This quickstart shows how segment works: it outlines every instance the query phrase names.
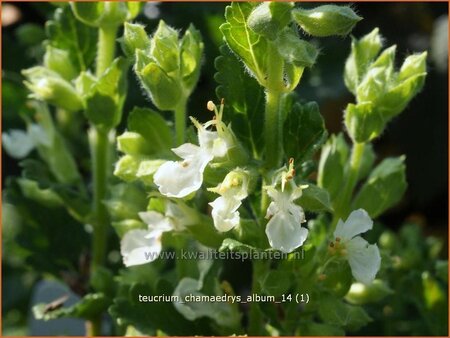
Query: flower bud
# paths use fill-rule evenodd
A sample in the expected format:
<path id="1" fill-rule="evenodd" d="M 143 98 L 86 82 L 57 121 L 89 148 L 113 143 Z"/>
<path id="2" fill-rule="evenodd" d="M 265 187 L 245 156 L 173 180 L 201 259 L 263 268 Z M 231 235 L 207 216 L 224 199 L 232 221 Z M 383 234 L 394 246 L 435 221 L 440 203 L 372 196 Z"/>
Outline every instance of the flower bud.
<path id="1" fill-rule="evenodd" d="M 280 35 L 277 41 L 277 47 L 280 54 L 287 62 L 299 67 L 309 67 L 313 66 L 315 62 L 318 55 L 318 51 L 315 46 L 308 42 L 299 38 L 291 29 L 285 29 Z"/>
<path id="2" fill-rule="evenodd" d="M 192 92 L 198 80 L 200 74 L 201 60 L 203 52 L 204 46 L 199 31 L 197 31 L 193 25 L 190 25 L 188 29 L 185 33 L 181 41 L 180 69 L 183 82 L 188 91 Z"/>
<path id="3" fill-rule="evenodd" d="M 291 10 L 294 5 L 292 2 L 263 2 L 255 8 L 248 17 L 247 22 L 248 27 L 256 33 L 261 35 L 271 40 L 275 40 L 278 34 L 284 27 L 290 23 L 291 19 Z"/>
<path id="4" fill-rule="evenodd" d="M 73 12 L 77 19 L 88 25 L 96 27 L 118 26 L 128 20 L 132 19 L 138 15 L 140 10 L 140 3 L 136 1 L 131 1 L 127 2 L 71 2 L 71 7 Z"/>
<path id="5" fill-rule="evenodd" d="M 155 33 L 152 40 L 151 45 L 150 53 L 152 57 L 156 60 L 160 67 L 167 73 L 169 73 L 178 70 L 180 66 L 179 62 L 179 58 L 180 50 L 178 40 L 178 32 L 174 29 L 165 24 L 164 20 L 161 20 Z"/>
<path id="6" fill-rule="evenodd" d="M 385 122 L 383 118 L 370 101 L 355 105 L 351 104 L 348 105 L 345 112 L 345 124 L 348 132 L 354 142 L 361 143 L 369 142 L 381 134 L 385 126 Z"/>
<path id="7" fill-rule="evenodd" d="M 131 155 L 138 155 L 152 154 L 152 149 L 149 145 L 145 138 L 138 133 L 126 131 L 121 135 L 117 137 L 117 142 L 118 150 L 126 154 Z"/>
<path id="8" fill-rule="evenodd" d="M 367 285 L 358 282 L 352 284 L 345 298 L 350 304 L 360 305 L 377 302 L 381 300 L 387 296 L 393 293 L 393 292 L 385 282 L 380 280 L 376 279 L 371 284 Z"/>
<path id="9" fill-rule="evenodd" d="M 161 110 L 174 110 L 178 104 L 181 97 L 182 91 L 178 82 L 167 74 L 164 70 L 155 63 L 150 63 L 140 71 L 136 70 L 136 73 L 139 79 L 149 94 L 156 107 Z M 139 50 L 138 57 L 141 54 Z"/>
<path id="10" fill-rule="evenodd" d="M 124 52 L 130 59 L 135 57 L 136 50 L 140 49 L 145 51 L 149 50 L 151 43 L 145 30 L 143 25 L 126 23 L 124 25 L 124 34 L 121 40 L 121 45 Z"/>
<path id="11" fill-rule="evenodd" d="M 352 39 L 351 52 L 350 56 L 347 59 L 345 66 L 344 80 L 347 87 L 352 93 L 356 94 L 356 88 L 366 72 L 368 67 L 378 54 L 382 46 L 382 39 L 378 28 L 375 28 L 372 32 L 359 39 Z"/>
<path id="12" fill-rule="evenodd" d="M 344 169 L 349 156 L 349 148 L 342 134 L 336 135 L 332 135 L 322 149 L 319 165 L 318 176 L 317 182 L 319 187 L 324 188 L 328 191 L 332 200 L 338 196 L 341 187 L 343 183 Z"/>
<path id="13" fill-rule="evenodd" d="M 73 79 L 78 75 L 78 71 L 70 58 L 69 51 L 60 49 L 47 45 L 46 50 L 44 57 L 44 63 L 45 67 L 49 69 L 54 71 L 63 77 L 64 79 L 69 81 Z"/>
<path id="14" fill-rule="evenodd" d="M 23 74 L 26 78 L 25 84 L 32 93 L 32 96 L 39 99 L 71 112 L 80 111 L 83 107 L 83 102 L 72 85 L 57 73 L 44 67 L 38 66 L 23 71 Z"/>
<path id="15" fill-rule="evenodd" d="M 292 12 L 293 17 L 298 24 L 304 31 L 313 36 L 323 37 L 335 35 L 344 36 L 349 34 L 357 22 L 359 22 L 362 18 L 355 13 L 351 8 L 346 6 L 327 5 L 323 5 L 316 8 L 308 10 L 300 8 L 296 8 Z"/>

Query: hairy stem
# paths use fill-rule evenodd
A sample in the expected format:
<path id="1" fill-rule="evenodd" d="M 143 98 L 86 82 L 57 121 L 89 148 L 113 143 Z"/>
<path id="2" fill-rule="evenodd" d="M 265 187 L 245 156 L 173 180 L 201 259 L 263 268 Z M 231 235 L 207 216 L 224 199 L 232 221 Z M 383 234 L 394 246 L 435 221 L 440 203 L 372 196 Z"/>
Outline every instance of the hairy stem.
<path id="1" fill-rule="evenodd" d="M 91 277 L 95 275 L 95 270 L 100 266 L 104 265 L 106 254 L 109 218 L 104 202 L 106 195 L 108 178 L 111 168 L 111 145 L 108 138 L 109 130 L 102 129 L 91 126 L 89 133 L 89 139 L 91 151 L 91 155 L 93 179 L 93 201 L 92 205 L 93 225 L 92 255 L 91 268 Z M 99 27 L 98 48 L 96 63 L 96 74 L 99 78 L 111 64 L 115 55 L 115 50 L 117 27 L 115 26 Z M 92 336 L 101 335 L 101 314 L 98 314 L 87 323 L 87 335 Z"/>
<path id="2" fill-rule="evenodd" d="M 118 28 L 117 26 L 107 26 L 99 28 L 98 45 L 98 50 L 96 62 L 96 73 L 97 77 L 101 76 L 104 72 L 111 64 L 114 59 L 115 53 L 116 35 Z"/>

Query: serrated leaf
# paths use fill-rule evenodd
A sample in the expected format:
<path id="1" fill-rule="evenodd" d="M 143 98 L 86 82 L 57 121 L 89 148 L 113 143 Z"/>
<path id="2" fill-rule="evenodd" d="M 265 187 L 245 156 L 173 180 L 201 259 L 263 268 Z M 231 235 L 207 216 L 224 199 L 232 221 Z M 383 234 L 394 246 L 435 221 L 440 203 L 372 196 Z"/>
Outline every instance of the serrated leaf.
<path id="1" fill-rule="evenodd" d="M 219 99 L 225 99 L 225 116 L 231 116 L 232 126 L 233 130 L 239 139 L 246 145 L 248 149 L 252 149 L 254 154 L 261 153 L 263 145 L 263 124 L 261 120 L 264 112 L 264 90 L 258 85 L 257 81 L 250 77 L 242 68 L 242 66 L 227 46 L 224 45 L 220 47 L 221 56 L 217 57 L 215 61 L 215 65 L 217 72 L 214 77 L 219 84 L 216 89 L 216 93 Z"/>
<path id="2" fill-rule="evenodd" d="M 295 103 L 287 116 L 284 126 L 284 149 L 287 156 L 295 158 L 296 162 L 301 163 L 308 159 L 326 140 L 327 136 L 327 132 L 325 128 L 324 121 L 320 113 L 317 103 L 313 102 L 310 102 L 306 104 Z"/>
<path id="3" fill-rule="evenodd" d="M 221 25 L 220 29 L 229 47 L 238 57 L 242 59 L 244 63 L 251 73 L 263 87 L 266 81 L 267 67 L 267 40 L 260 35 L 252 31 L 247 25 L 247 20 L 250 14 L 256 5 L 255 3 L 241 3 L 235 2 L 227 6 L 225 16 L 227 22 Z"/>

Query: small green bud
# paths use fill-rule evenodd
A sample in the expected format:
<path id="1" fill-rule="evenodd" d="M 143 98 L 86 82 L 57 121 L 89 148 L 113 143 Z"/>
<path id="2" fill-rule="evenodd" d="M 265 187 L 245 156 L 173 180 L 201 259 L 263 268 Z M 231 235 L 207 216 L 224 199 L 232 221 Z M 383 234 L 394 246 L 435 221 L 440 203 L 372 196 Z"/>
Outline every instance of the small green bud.
<path id="1" fill-rule="evenodd" d="M 368 285 L 361 283 L 353 283 L 350 288 L 350 289 L 345 298 L 349 303 L 357 305 L 363 305 L 369 303 L 373 303 L 378 302 L 387 296 L 393 294 L 393 290 L 383 281 L 375 279 L 372 284 Z"/>
<path id="2" fill-rule="evenodd" d="M 271 40 L 275 40 L 279 32 L 291 22 L 291 10 L 294 5 L 292 2 L 263 2 L 253 9 L 247 20 L 247 26 L 256 33 L 261 35 Z"/>
<path id="3" fill-rule="evenodd" d="M 129 58 L 134 58 L 135 54 L 138 49 L 146 51 L 150 49 L 151 42 L 145 30 L 143 25 L 127 23 L 127 21 L 124 25 L 124 33 L 121 39 L 121 45 L 124 52 Z"/>
<path id="4" fill-rule="evenodd" d="M 32 93 L 32 96 L 39 99 L 71 112 L 79 111 L 83 108 L 83 104 L 82 100 L 72 85 L 57 73 L 51 70 L 41 66 L 38 66 L 27 69 L 22 72 L 26 79 L 25 84 Z"/>
<path id="5" fill-rule="evenodd" d="M 286 62 L 291 63 L 299 67 L 309 67 L 313 66 L 317 58 L 318 54 L 318 50 L 310 43 L 304 40 L 300 39 L 296 33 L 291 29 L 285 29 L 280 35 L 276 42 L 276 45 L 280 54 L 285 60 Z"/>
<path id="6" fill-rule="evenodd" d="M 153 153 L 152 147 L 148 143 L 145 138 L 138 133 L 126 131 L 121 135 L 117 137 L 117 142 L 118 150 L 126 154 L 131 155 L 144 155 Z"/>
<path id="7" fill-rule="evenodd" d="M 199 31 L 195 29 L 194 25 L 190 25 L 188 29 L 185 33 L 181 41 L 180 69 L 183 82 L 188 91 L 192 92 L 198 80 L 200 74 L 201 62 L 204 46 Z"/>
<path id="8" fill-rule="evenodd" d="M 64 79 L 69 81 L 73 79 L 78 75 L 78 71 L 72 62 L 68 51 L 60 49 L 47 45 L 46 50 L 44 57 L 44 66 L 56 72 L 64 78 Z"/>
<path id="9" fill-rule="evenodd" d="M 382 39 L 378 28 L 376 28 L 371 32 L 358 40 L 353 38 L 351 48 L 351 53 L 346 62 L 345 67 L 344 80 L 347 87 L 353 94 L 356 94 L 356 88 L 366 72 L 371 62 L 373 61 L 380 51 L 382 47 Z"/>
<path id="10" fill-rule="evenodd" d="M 343 183 L 344 169 L 349 156 L 349 148 L 342 134 L 336 135 L 338 136 L 333 135 L 329 138 L 325 145 L 323 146 L 319 163 L 318 177 L 317 181 L 319 187 L 326 189 L 329 193 L 332 201 L 338 196 Z"/>
<path id="11" fill-rule="evenodd" d="M 156 60 L 161 68 L 167 73 L 169 73 L 178 70 L 180 66 L 179 61 L 179 52 L 180 54 L 178 39 L 178 32 L 174 29 L 165 24 L 164 20 L 160 20 L 158 27 L 154 35 L 152 40 L 150 53 L 152 57 Z"/>
<path id="12" fill-rule="evenodd" d="M 138 170 L 140 162 L 138 158 L 131 155 L 126 155 L 121 157 L 115 165 L 114 174 L 116 176 L 127 182 L 131 182 L 136 180 L 136 174 Z"/>
<path id="13" fill-rule="evenodd" d="M 174 110 L 178 104 L 182 94 L 182 91 L 179 83 L 168 75 L 164 70 L 155 63 L 150 63 L 141 71 L 136 73 L 147 91 L 156 107 L 161 110 Z"/>
<path id="14" fill-rule="evenodd" d="M 399 74 L 398 81 L 405 81 L 411 78 L 416 76 L 420 76 L 426 74 L 426 64 L 427 52 L 424 52 L 420 54 L 414 54 L 407 57 L 403 63 L 400 70 Z"/>
<path id="15" fill-rule="evenodd" d="M 298 24 L 304 31 L 313 36 L 323 37 L 332 35 L 345 36 L 349 34 L 357 22 L 363 19 L 355 13 L 351 8 L 346 6 L 327 5 L 323 5 L 316 8 L 308 10 L 300 8 L 296 8 L 292 12 L 293 17 Z"/>
<path id="16" fill-rule="evenodd" d="M 74 14 L 77 19 L 88 25 L 96 27 L 118 26 L 122 24 L 126 21 L 134 18 L 139 14 L 140 8 L 140 3 L 136 1 L 130 1 L 128 2 L 71 2 L 71 7 Z"/>

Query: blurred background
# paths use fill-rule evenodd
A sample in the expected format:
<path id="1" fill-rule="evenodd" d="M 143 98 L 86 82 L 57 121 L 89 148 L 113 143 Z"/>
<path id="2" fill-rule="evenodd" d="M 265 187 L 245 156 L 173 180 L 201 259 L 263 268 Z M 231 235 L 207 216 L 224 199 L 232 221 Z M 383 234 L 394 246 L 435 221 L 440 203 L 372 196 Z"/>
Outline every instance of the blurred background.
<path id="1" fill-rule="evenodd" d="M 404 112 L 390 124 L 384 135 L 374 143 L 374 148 L 380 159 L 389 156 L 406 155 L 408 190 L 401 203 L 387 213 L 379 220 L 395 231 L 405 222 L 413 221 L 421 226 L 426 234 L 442 238 L 446 244 L 443 253 L 447 252 L 448 224 L 448 3 L 357 3 L 352 6 L 363 19 L 351 33 L 358 38 L 378 26 L 387 46 L 397 44 L 397 58 L 399 62 L 411 53 L 429 50 L 428 74 L 423 92 L 418 95 Z M 13 128 L 24 128 L 24 124 L 18 113 L 23 107 L 28 93 L 22 83 L 21 70 L 42 62 L 43 51 L 42 42 L 45 38 L 45 21 L 51 17 L 55 8 L 51 3 L 23 3 L 15 1 L 10 3 L 2 3 L 2 125 L 3 131 Z M 159 19 L 163 19 L 170 25 L 184 31 L 191 22 L 201 31 L 205 44 L 204 64 L 198 87 L 190 99 L 188 113 L 202 118 L 206 111 L 205 104 L 209 99 L 215 99 L 214 60 L 219 54 L 218 48 L 223 42 L 218 28 L 223 21 L 225 3 L 163 3 L 151 2 L 144 5 L 141 15 L 135 20 L 146 25 L 148 34 L 155 30 Z M 342 130 L 342 116 L 344 108 L 353 98 L 344 85 L 342 76 L 345 59 L 349 53 L 351 39 L 333 37 L 314 41 L 321 49 L 321 54 L 314 68 L 306 72 L 297 90 L 301 99 L 318 101 L 330 133 L 337 133 Z M 2 307 L 4 335 L 30 335 L 29 313 L 32 290 L 42 276 L 27 268 L 17 245 L 13 245 L 18 230 L 6 225 L 15 222 L 3 222 L 2 289 L 3 300 Z M 152 104 L 143 94 L 130 71 L 129 94 L 124 113 L 128 113 L 134 105 L 144 106 Z M 20 168 L 17 162 L 2 151 L 2 187 L 8 176 L 20 175 Z M 4 210 L 3 217 L 14 217 L 13 213 Z M 302 7 L 313 7 L 306 3 L 302 3 Z"/>

